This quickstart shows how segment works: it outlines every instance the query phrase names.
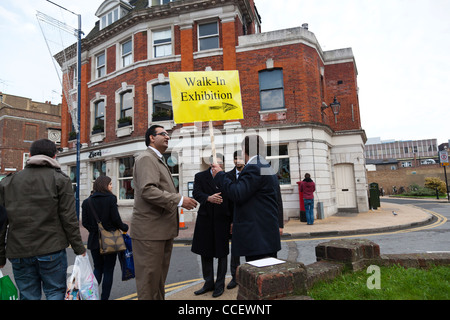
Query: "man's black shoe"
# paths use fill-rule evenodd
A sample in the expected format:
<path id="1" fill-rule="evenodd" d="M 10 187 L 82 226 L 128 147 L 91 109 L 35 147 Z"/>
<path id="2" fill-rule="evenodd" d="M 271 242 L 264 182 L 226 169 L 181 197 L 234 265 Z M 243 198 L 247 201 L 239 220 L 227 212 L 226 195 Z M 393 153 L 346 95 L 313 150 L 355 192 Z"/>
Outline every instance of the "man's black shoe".
<path id="1" fill-rule="evenodd" d="M 233 278 L 227 286 L 227 289 L 232 289 L 236 287 L 237 285 L 237 284 L 234 278 Z"/>
<path id="2" fill-rule="evenodd" d="M 223 287 L 215 289 L 212 295 L 212 297 L 216 298 L 220 296 L 224 293 L 224 288 Z"/>
<path id="3" fill-rule="evenodd" d="M 214 288 L 208 288 L 202 287 L 202 288 L 194 292 L 195 295 L 201 295 L 214 290 Z"/>

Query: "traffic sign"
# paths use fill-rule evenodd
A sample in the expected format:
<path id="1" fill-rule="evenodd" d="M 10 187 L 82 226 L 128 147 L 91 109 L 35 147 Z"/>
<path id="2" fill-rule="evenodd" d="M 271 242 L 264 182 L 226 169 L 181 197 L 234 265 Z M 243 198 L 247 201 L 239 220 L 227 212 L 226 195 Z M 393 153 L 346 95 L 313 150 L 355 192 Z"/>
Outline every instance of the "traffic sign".
<path id="1" fill-rule="evenodd" d="M 448 152 L 446 151 L 440 151 L 439 153 L 439 157 L 441 166 L 448 166 L 450 165 L 448 156 Z"/>

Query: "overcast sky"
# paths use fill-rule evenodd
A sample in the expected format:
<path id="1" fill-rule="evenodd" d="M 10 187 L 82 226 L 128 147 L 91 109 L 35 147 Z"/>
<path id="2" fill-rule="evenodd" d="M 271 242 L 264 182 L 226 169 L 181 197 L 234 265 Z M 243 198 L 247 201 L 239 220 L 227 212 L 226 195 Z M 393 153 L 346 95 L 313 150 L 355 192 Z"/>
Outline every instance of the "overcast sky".
<path id="1" fill-rule="evenodd" d="M 383 140 L 404 140 L 437 138 L 439 144 L 450 140 L 450 58 L 450 0 L 279 0 L 255 0 L 262 22 L 263 32 L 296 27 L 308 22 L 310 31 L 314 33 L 324 51 L 352 47 L 357 66 L 362 126 L 368 137 L 379 137 Z M 36 17 L 37 10 L 77 28 L 77 17 L 64 11 L 44 0 L 0 0 L 0 91 L 10 94 L 28 97 L 41 102 L 47 101 L 60 102 L 61 87 L 46 44 Z M 82 16 L 82 30 L 87 34 L 93 27 L 97 18 L 95 12 L 104 0 L 52 0 Z"/>

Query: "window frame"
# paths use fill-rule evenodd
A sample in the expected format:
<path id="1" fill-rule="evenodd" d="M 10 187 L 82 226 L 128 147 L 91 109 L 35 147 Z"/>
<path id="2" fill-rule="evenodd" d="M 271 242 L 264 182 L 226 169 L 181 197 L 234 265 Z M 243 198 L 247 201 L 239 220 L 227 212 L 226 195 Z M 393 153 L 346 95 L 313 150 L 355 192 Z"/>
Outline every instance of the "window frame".
<path id="1" fill-rule="evenodd" d="M 285 103 L 284 84 L 284 73 L 282 68 L 276 68 L 272 69 L 267 69 L 259 71 L 258 75 L 259 77 L 259 81 L 260 103 L 260 110 L 263 111 L 267 111 L 285 109 L 286 105 Z M 282 103 L 281 105 L 277 105 L 273 107 L 269 107 L 265 106 L 265 102 L 263 98 L 263 94 L 267 92 L 274 92 L 276 91 L 280 91 L 281 93 Z M 264 75 L 273 73 L 274 72 L 280 72 L 281 76 L 282 77 L 278 80 L 281 80 L 281 86 L 264 87 L 262 87 L 262 76 Z"/>
<path id="2" fill-rule="evenodd" d="M 131 110 L 132 115 L 128 115 L 131 116 L 133 119 L 133 113 L 134 113 L 133 109 L 134 107 L 134 103 L 131 103 L 129 107 L 125 108 L 124 107 L 124 96 L 128 94 L 130 94 L 130 100 L 132 101 L 134 100 L 133 89 L 128 89 L 126 90 L 121 92 L 119 95 L 120 102 L 119 103 L 119 119 L 126 117 L 127 117 L 126 113 Z"/>
<path id="3" fill-rule="evenodd" d="M 102 78 L 102 77 L 106 76 L 106 52 L 104 51 L 100 53 L 96 55 L 95 54 L 96 68 L 96 79 Z M 99 62 L 99 58 L 102 56 L 104 56 L 104 63 L 100 65 Z"/>
<path id="4" fill-rule="evenodd" d="M 105 125 L 106 103 L 104 99 L 98 99 L 94 104 L 94 121 L 93 126 L 100 125 L 97 120 L 103 118 L 103 129 Z M 98 105 L 101 103 L 103 103 L 103 115 L 99 116 L 98 115 Z M 104 132 L 104 129 L 103 130 Z"/>
<path id="5" fill-rule="evenodd" d="M 168 57 L 173 55 L 173 37 L 172 28 L 166 28 L 164 29 L 152 30 L 152 52 L 153 58 L 161 58 Z M 155 40 L 155 35 L 156 33 L 167 32 L 167 30 L 170 34 L 170 38 L 166 38 L 157 40 Z M 161 47 L 169 47 L 170 45 L 170 54 L 158 55 L 157 54 L 157 49 Z M 167 41 L 163 42 L 163 41 L 169 39 L 169 41 Z M 158 41 L 162 41 L 158 43 L 155 42 Z"/>
<path id="6" fill-rule="evenodd" d="M 280 186 L 287 185 L 291 185 L 292 183 L 292 179 L 291 166 L 289 152 L 289 145 L 287 144 L 276 144 L 274 145 L 268 145 L 267 148 L 267 153 L 266 160 L 271 164 L 272 168 L 277 176 Z M 284 160 L 286 159 L 288 160 L 289 170 L 288 174 L 289 176 L 289 182 L 287 183 L 283 183 L 283 178 L 278 175 L 280 171 L 280 164 L 279 166 L 278 164 L 278 169 L 274 168 L 272 162 L 274 160 L 279 164 L 280 160 Z M 282 147 L 286 147 L 286 154 L 280 154 Z M 271 152 L 276 149 L 276 154 L 272 155 Z"/>
<path id="7" fill-rule="evenodd" d="M 198 41 L 198 52 L 210 50 L 215 50 L 220 48 L 220 29 L 219 22 L 217 21 L 208 21 L 210 22 L 206 22 L 198 23 L 197 29 Z M 211 24 L 215 24 L 217 28 L 217 33 L 215 34 L 210 34 L 201 36 L 200 33 L 200 29 L 202 26 L 209 25 L 213 25 Z M 201 46 L 202 40 L 207 40 L 213 38 L 217 38 L 217 47 L 204 49 L 203 50 Z"/>
<path id="8" fill-rule="evenodd" d="M 120 43 L 120 49 L 121 63 L 121 67 L 124 68 L 133 64 L 134 63 L 133 44 L 133 40 L 131 37 Z M 129 43 L 130 43 L 130 51 L 125 53 L 124 52 L 124 46 Z M 129 58 L 129 62 L 128 60 Z"/>
<path id="9" fill-rule="evenodd" d="M 122 201 L 125 200 L 134 200 L 133 175 L 133 169 L 135 161 L 135 160 L 134 156 L 130 155 L 132 156 L 122 157 L 117 159 L 117 167 L 118 173 L 117 178 L 118 184 L 117 189 L 118 187 L 118 200 Z M 130 181 L 130 186 L 133 191 L 133 197 L 131 198 L 126 198 L 128 197 L 123 198 L 121 192 L 121 183 L 124 181 Z M 123 177 L 120 171 L 121 169 L 121 164 L 124 164 L 120 162 L 126 159 L 129 159 L 131 162 L 131 166 L 128 168 L 131 169 L 131 175 L 129 176 Z M 126 197 L 126 192 L 125 195 Z"/>
<path id="10" fill-rule="evenodd" d="M 173 121 L 173 108 L 172 99 L 170 93 L 169 96 L 170 100 L 162 100 L 157 103 L 155 103 L 155 88 L 157 87 L 168 86 L 170 91 L 170 82 L 164 82 L 160 83 L 156 83 L 152 85 L 152 118 L 153 122 L 158 121 Z M 169 101 L 170 103 L 170 108 L 171 106 L 170 115 L 171 113 L 170 119 L 155 120 L 155 113 L 157 113 L 156 109 L 156 105 L 168 103 Z"/>

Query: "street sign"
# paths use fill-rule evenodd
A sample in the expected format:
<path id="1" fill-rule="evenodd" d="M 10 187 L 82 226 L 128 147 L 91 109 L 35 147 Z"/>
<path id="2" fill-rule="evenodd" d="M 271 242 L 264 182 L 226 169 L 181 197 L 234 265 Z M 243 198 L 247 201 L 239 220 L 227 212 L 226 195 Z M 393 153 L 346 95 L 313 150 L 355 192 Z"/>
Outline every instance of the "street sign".
<path id="1" fill-rule="evenodd" d="M 439 153 L 439 157 L 441 166 L 448 166 L 450 165 L 448 156 L 448 152 L 446 151 L 440 151 Z"/>

